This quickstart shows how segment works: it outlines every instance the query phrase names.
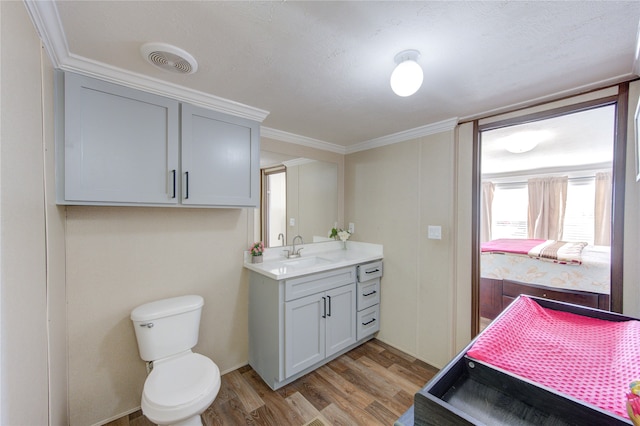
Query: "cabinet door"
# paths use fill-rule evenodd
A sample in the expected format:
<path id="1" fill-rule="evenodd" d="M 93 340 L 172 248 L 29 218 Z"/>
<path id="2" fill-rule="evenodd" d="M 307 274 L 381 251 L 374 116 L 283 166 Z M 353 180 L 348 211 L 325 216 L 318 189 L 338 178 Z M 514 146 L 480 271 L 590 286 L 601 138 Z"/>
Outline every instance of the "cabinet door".
<path id="1" fill-rule="evenodd" d="M 254 121 L 228 115 L 182 103 L 182 203 L 192 205 L 243 206 L 258 207 L 259 201 L 259 124 Z"/>
<path id="2" fill-rule="evenodd" d="M 325 359 L 325 320 L 326 298 L 320 293 L 298 299 L 285 303 L 285 377 L 289 377 Z"/>
<path id="3" fill-rule="evenodd" d="M 58 151 L 63 146 L 63 153 L 59 153 L 59 160 L 64 160 L 64 167 L 57 170 L 58 203 L 78 203 L 112 204 L 127 203 L 176 204 L 178 200 L 174 184 L 178 166 L 179 139 L 178 120 L 178 101 L 75 74 L 64 73 L 64 137 L 59 132 Z"/>
<path id="4" fill-rule="evenodd" d="M 326 292 L 327 304 L 328 306 L 326 316 L 326 352 L 325 356 L 329 356 L 339 351 L 356 342 L 356 284 L 354 283 L 349 285 L 337 288 Z"/>

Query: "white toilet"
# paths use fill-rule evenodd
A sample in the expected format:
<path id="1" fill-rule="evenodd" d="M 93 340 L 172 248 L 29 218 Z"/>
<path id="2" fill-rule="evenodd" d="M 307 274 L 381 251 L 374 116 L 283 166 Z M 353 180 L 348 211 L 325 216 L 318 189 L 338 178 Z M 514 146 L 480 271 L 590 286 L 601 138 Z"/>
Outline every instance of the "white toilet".
<path id="1" fill-rule="evenodd" d="M 210 406 L 219 392 L 221 381 L 219 368 L 211 359 L 191 351 L 198 341 L 200 319 L 204 301 L 202 297 L 197 295 L 188 295 L 151 302 L 135 308 L 131 313 L 141 358 L 146 361 L 153 361 L 153 368 L 145 381 L 141 403 L 143 414 L 151 421 L 159 425 L 202 426 L 201 415 Z"/>

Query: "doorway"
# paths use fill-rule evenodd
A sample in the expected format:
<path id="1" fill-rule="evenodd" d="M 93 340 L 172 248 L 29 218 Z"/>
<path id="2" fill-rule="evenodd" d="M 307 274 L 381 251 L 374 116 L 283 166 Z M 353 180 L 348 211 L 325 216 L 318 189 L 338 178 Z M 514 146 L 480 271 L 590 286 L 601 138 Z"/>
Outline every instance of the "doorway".
<path id="1" fill-rule="evenodd" d="M 626 139 L 626 97 L 628 85 L 620 85 L 619 95 L 482 125 L 474 123 L 474 198 L 472 282 L 472 336 L 476 335 L 483 326 L 482 314 L 487 312 L 488 305 L 494 311 L 488 316 L 495 316 L 507 305 L 513 296 L 510 292 L 520 292 L 559 299 L 574 292 L 575 288 L 567 289 L 557 280 L 537 282 L 532 275 L 547 274 L 552 262 L 547 265 L 537 264 L 538 269 L 529 274 L 513 272 L 512 262 L 529 261 L 529 251 L 518 253 L 522 258 L 494 255 L 494 259 L 507 262 L 507 267 L 494 264 L 494 270 L 483 264 L 490 256 L 482 254 L 495 249 L 498 253 L 502 248 L 485 248 L 485 243 L 503 239 L 532 239 L 581 242 L 609 247 L 607 254 L 600 254 L 608 259 L 606 283 L 598 282 L 599 288 L 578 289 L 594 295 L 596 307 L 621 312 L 622 306 L 622 242 L 624 178 Z M 559 233 L 555 228 L 551 233 L 531 234 L 530 223 L 541 221 L 518 198 L 528 201 L 530 180 L 560 178 L 571 191 L 560 198 L 564 204 Z M 594 217 L 592 199 L 595 192 L 596 174 L 610 176 L 609 202 L 605 219 Z M 579 117 L 585 119 L 573 132 L 580 135 L 570 143 L 566 136 L 549 136 L 563 122 L 578 122 Z M 587 144 L 586 140 L 597 138 L 593 127 L 597 117 L 608 117 L 601 132 L 608 136 L 608 142 L 596 147 Z M 606 231 L 595 240 L 594 222 L 598 219 L 601 223 L 598 232 Z M 567 156 L 570 145 L 575 145 L 577 150 Z M 526 141 L 522 135 L 536 136 L 533 141 Z M 579 258 L 573 266 L 578 268 L 584 259 Z M 505 144 L 510 145 L 512 152 L 505 151 Z M 573 269 L 568 272 L 573 274 L 580 269 Z M 520 288 L 518 284 L 531 284 Z M 549 289 L 557 293 L 550 296 Z M 598 299 L 598 292 L 605 297 Z M 510 277 L 506 272 L 517 274 Z M 577 283 L 571 281 L 569 288 Z M 550 151 L 544 152 L 545 145 Z"/>
<path id="2" fill-rule="evenodd" d="M 287 192 L 286 181 L 286 169 L 283 165 L 267 169 L 263 169 L 263 198 L 262 209 L 264 233 L 263 239 L 266 247 L 282 246 L 286 244 L 286 196 Z"/>

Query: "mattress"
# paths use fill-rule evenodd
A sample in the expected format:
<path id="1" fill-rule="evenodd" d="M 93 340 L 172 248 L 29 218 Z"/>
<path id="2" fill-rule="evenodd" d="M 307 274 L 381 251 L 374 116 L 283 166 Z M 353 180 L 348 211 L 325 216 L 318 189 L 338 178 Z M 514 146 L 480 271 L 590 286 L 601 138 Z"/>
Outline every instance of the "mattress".
<path id="1" fill-rule="evenodd" d="M 485 252 L 481 253 L 481 278 L 506 279 L 525 283 L 572 290 L 586 291 L 604 294 L 610 294 L 610 247 L 587 245 L 582 252 L 582 265 L 562 264 L 529 257 L 528 255 Z"/>
<path id="2" fill-rule="evenodd" d="M 640 379 L 640 321 L 634 320 L 615 322 L 544 308 L 527 296 L 519 296 L 507 310 L 482 333 L 467 352 L 467 356 L 552 389 L 560 393 L 580 400 L 622 417 L 628 418 L 625 405 L 626 394 L 632 381 Z"/>

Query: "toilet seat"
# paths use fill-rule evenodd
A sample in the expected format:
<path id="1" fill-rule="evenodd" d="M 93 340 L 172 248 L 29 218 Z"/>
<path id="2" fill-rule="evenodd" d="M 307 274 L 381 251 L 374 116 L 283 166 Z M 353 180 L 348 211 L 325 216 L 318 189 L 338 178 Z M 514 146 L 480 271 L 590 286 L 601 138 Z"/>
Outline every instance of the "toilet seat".
<path id="1" fill-rule="evenodd" d="M 200 414 L 213 402 L 220 388 L 221 381 L 219 368 L 212 360 L 202 355 L 190 351 L 182 355 L 154 362 L 154 367 L 145 382 L 143 392 L 141 406 L 144 415 L 154 423 L 165 424 L 175 423 Z"/>

